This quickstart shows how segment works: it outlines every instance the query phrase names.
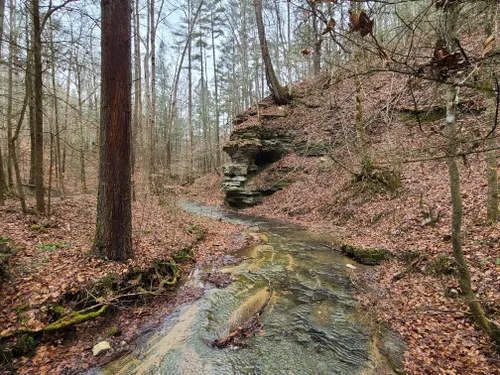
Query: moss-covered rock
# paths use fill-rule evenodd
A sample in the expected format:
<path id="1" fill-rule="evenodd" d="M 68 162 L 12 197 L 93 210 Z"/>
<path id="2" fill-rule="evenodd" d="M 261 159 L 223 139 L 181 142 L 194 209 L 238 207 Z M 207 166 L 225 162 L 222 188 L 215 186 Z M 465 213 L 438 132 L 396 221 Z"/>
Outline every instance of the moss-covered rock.
<path id="1" fill-rule="evenodd" d="M 446 275 L 452 274 L 454 270 L 453 263 L 450 258 L 447 254 L 441 253 L 436 256 L 426 268 L 428 273 L 435 276 Z"/>
<path id="2" fill-rule="evenodd" d="M 379 265 L 382 261 L 388 259 L 393 255 L 386 249 L 380 248 L 363 248 L 354 246 L 349 244 L 343 243 L 340 247 L 340 251 L 345 255 L 350 258 L 351 258 L 359 263 L 366 265 Z"/>

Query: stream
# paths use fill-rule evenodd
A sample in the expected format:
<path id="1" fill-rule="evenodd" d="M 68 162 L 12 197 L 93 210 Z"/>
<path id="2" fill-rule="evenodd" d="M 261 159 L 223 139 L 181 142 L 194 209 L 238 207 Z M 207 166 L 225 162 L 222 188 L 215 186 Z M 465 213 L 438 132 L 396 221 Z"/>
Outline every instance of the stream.
<path id="1" fill-rule="evenodd" d="M 238 264 L 219 269 L 233 274 L 235 281 L 223 290 L 203 284 L 199 277 L 200 270 L 196 270 L 187 282 L 204 287 L 206 292 L 199 300 L 182 306 L 169 316 L 155 332 L 140 340 L 135 351 L 101 369 L 98 373 L 106 375 L 116 374 L 221 375 L 278 375 L 393 374 L 388 361 L 379 351 L 381 339 L 377 339 L 368 314 L 360 311 L 353 296 L 355 291 L 349 277 L 349 273 L 362 271 L 361 266 L 331 249 L 321 237 L 291 225 L 265 219 L 243 215 L 184 201 L 181 206 L 188 212 L 259 228 L 257 233 L 252 233 L 263 240 L 261 244 L 251 246 L 236 255 L 249 258 Z M 248 316 L 255 313 L 267 298 L 269 281 L 272 285 L 274 292 L 261 317 L 263 331 L 247 340 L 247 347 L 218 349 L 208 345 L 206 341 L 225 336 Z M 346 264 L 354 265 L 356 270 L 349 268 Z"/>

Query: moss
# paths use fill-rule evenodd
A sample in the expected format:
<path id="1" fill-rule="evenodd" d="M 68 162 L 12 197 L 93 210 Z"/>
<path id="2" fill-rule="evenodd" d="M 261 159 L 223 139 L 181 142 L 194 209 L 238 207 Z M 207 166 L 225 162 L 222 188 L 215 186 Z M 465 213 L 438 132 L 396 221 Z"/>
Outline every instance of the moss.
<path id="1" fill-rule="evenodd" d="M 93 319 L 102 315 L 106 312 L 108 306 L 104 304 L 99 310 L 83 314 L 79 313 L 80 312 L 75 312 L 66 317 L 61 318 L 55 322 L 50 324 L 43 328 L 42 332 L 49 332 L 54 331 L 87 321 Z"/>
<path id="2" fill-rule="evenodd" d="M 51 309 L 56 316 L 62 316 L 65 314 L 66 310 L 66 308 L 61 305 L 57 304 L 53 304 L 51 307 Z"/>
<path id="3" fill-rule="evenodd" d="M 41 224 L 34 224 L 29 227 L 29 229 L 32 231 L 37 231 L 41 233 L 47 233 L 49 232 L 45 225 Z"/>
<path id="4" fill-rule="evenodd" d="M 34 338 L 30 335 L 28 334 L 24 334 L 20 336 L 19 341 L 14 351 L 23 354 L 32 352 L 35 348 L 36 346 L 36 342 Z"/>
<path id="5" fill-rule="evenodd" d="M 442 253 L 437 255 L 427 267 L 426 269 L 428 273 L 435 276 L 446 275 L 453 273 L 454 269 L 453 265 L 450 261 L 450 257 L 446 254 Z"/>
<path id="6" fill-rule="evenodd" d="M 113 337 L 120 336 L 122 334 L 122 330 L 118 327 L 111 327 L 108 331 L 108 337 Z"/>
<path id="7" fill-rule="evenodd" d="M 178 280 L 179 272 L 177 265 L 174 260 L 171 262 L 160 262 L 157 264 L 157 268 L 155 269 L 155 273 L 160 283 L 159 284 L 159 289 L 161 289 L 165 287 L 166 286 L 171 286 L 176 284 Z M 162 266 L 166 266 L 171 270 L 172 274 L 173 275 L 171 280 L 168 280 L 169 276 L 164 277 L 163 278 L 158 269 L 162 268 Z"/>
<path id="8" fill-rule="evenodd" d="M 379 265 L 382 261 L 388 259 L 393 255 L 387 250 L 382 248 L 362 248 L 343 243 L 340 247 L 341 252 L 345 255 L 353 259 L 359 263 L 366 265 Z"/>
<path id="9" fill-rule="evenodd" d="M 196 260 L 194 257 L 189 254 L 190 250 L 188 249 L 183 249 L 179 251 L 178 250 L 175 254 L 174 252 L 173 258 L 175 261 L 176 262 L 182 262 L 188 259 L 191 260 Z"/>

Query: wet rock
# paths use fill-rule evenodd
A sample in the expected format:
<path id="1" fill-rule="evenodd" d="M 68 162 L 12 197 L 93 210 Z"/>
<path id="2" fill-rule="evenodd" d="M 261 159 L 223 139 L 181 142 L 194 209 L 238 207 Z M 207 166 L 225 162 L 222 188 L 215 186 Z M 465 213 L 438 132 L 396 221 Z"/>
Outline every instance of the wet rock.
<path id="1" fill-rule="evenodd" d="M 231 274 L 223 273 L 219 271 L 214 271 L 206 273 L 203 277 L 203 280 L 213 285 L 218 288 L 224 288 L 231 284 L 234 280 L 234 278 Z"/>
<path id="2" fill-rule="evenodd" d="M 107 352 L 112 349 L 110 343 L 107 341 L 102 341 L 97 344 L 93 346 L 92 351 L 94 357 L 101 355 Z"/>
<path id="3" fill-rule="evenodd" d="M 359 263 L 366 265 L 379 265 L 382 261 L 388 259 L 393 255 L 387 250 L 382 248 L 362 248 L 343 243 L 340 247 L 341 252 L 348 257 L 353 259 Z"/>

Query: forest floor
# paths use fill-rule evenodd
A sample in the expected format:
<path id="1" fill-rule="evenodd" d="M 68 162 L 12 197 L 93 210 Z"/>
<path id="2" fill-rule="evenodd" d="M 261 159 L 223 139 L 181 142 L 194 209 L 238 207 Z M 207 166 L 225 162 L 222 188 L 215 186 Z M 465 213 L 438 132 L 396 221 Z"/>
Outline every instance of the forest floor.
<path id="1" fill-rule="evenodd" d="M 23 217 L 17 202 L 8 201 L 6 206 L 0 208 L 0 240 L 12 249 L 7 276 L 0 286 L 0 336 L 6 336 L 13 332 L 27 329 L 35 333 L 29 336 L 20 334 L 13 340 L 1 340 L 2 357 L 0 363 L 0 373 L 5 374 L 15 371 L 20 374 L 61 374 L 82 373 L 85 369 L 105 363 L 133 349 L 135 338 L 160 324 L 168 313 L 181 304 L 200 297 L 204 290 L 188 285 L 159 288 L 158 274 L 155 270 L 165 271 L 161 264 L 175 261 L 180 280 L 184 280 L 196 262 L 209 264 L 216 262 L 226 254 L 245 246 L 247 239 L 242 232 L 243 227 L 186 213 L 172 203 L 163 202 L 156 197 L 133 204 L 133 239 L 135 258 L 125 263 L 112 262 L 89 254 L 94 235 L 96 198 L 88 194 L 55 201 L 50 219 L 32 214 Z M 74 311 L 94 305 L 98 307 L 105 304 L 110 307 L 106 313 L 96 318 L 63 330 L 43 333 L 43 328 Z M 91 347 L 103 340 L 109 341 L 113 349 L 103 356 L 93 357 Z M 24 356 L 11 356 L 13 350 L 17 355 L 26 352 Z M 173 278 L 168 272 L 160 275 Z M 135 292 L 136 296 L 123 296 Z M 143 292 L 150 289 L 152 295 Z"/>
<path id="2" fill-rule="evenodd" d="M 405 82 L 386 74 L 367 77 L 363 83 L 364 117 L 371 156 L 378 165 L 398 171 L 401 186 L 391 191 L 377 183 L 355 180 L 354 175 L 359 169 L 359 156 L 356 145 L 354 101 L 351 81 L 340 82 L 333 90 L 325 89 L 326 77 L 297 86 L 295 93 L 299 98 L 288 110 L 286 118 L 265 122 L 264 126 L 274 129 L 279 127 L 297 131 L 306 143 L 322 142 L 331 145 L 324 156 L 300 156 L 293 152 L 277 162 L 261 170 L 251 183 L 251 187 L 272 186 L 279 179 L 293 181 L 290 185 L 266 198 L 261 205 L 242 211 L 246 213 L 294 222 L 316 231 L 336 234 L 342 242 L 365 248 L 386 248 L 395 255 L 355 281 L 360 302 L 366 308 L 377 313 L 379 320 L 389 323 L 406 342 L 405 369 L 408 374 L 500 374 L 500 349 L 472 321 L 467 306 L 461 296 L 456 267 L 451 250 L 451 201 L 447 167 L 443 154 L 443 140 L 438 131 L 443 115 L 418 124 L 415 118 L 397 111 L 397 107 L 408 109 Z M 484 153 L 472 153 L 460 163 L 461 188 L 463 200 L 463 245 L 475 292 L 490 319 L 500 322 L 500 223 L 486 225 L 487 167 Z M 221 176 L 213 174 L 199 179 L 189 190 L 192 197 L 209 204 L 222 205 Z M 459 114 L 464 136 L 461 146 L 466 152 L 468 143 L 467 132 L 480 131 L 487 120 L 484 111 L 464 108 Z M 431 108 L 423 117 L 443 105 L 437 90 L 431 93 L 422 91 L 415 94 L 421 108 Z M 476 96 L 464 94 L 470 105 L 477 109 L 484 106 Z"/>

